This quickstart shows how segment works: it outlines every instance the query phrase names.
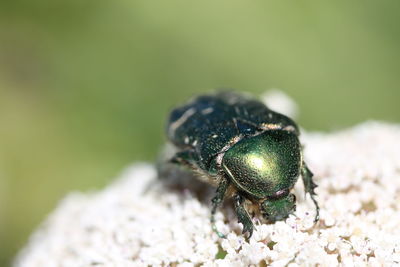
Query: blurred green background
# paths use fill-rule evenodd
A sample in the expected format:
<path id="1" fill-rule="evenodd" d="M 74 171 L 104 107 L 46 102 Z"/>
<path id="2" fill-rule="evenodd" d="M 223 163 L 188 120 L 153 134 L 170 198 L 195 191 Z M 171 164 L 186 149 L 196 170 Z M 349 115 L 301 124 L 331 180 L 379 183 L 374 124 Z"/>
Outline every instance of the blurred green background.
<path id="1" fill-rule="evenodd" d="M 124 167 L 135 161 L 152 161 L 164 140 L 163 133 L 164 121 L 169 108 L 193 95 L 218 87 L 230 87 L 253 92 L 258 94 L 270 88 L 281 88 L 297 101 L 301 110 L 300 124 L 310 130 L 331 130 L 343 128 L 368 119 L 375 119 L 399 122 L 400 78 L 400 0 L 329 1 L 270 1 L 262 0 L 178 1 L 30 0 L 4 1 L 0 1 L 0 266 L 6 265 L 28 238 L 29 234 L 66 193 L 72 190 L 88 190 L 102 187 L 119 174 Z"/>

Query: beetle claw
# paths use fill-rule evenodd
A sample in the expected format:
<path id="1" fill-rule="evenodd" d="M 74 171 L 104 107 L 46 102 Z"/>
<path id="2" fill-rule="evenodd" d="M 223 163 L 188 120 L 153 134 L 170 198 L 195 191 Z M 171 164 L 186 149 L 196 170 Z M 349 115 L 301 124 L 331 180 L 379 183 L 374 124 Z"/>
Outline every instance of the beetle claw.
<path id="1" fill-rule="evenodd" d="M 244 227 L 242 233 L 244 235 L 246 235 L 247 232 L 248 234 L 246 239 L 250 239 L 253 233 L 253 228 L 251 227 Z"/>

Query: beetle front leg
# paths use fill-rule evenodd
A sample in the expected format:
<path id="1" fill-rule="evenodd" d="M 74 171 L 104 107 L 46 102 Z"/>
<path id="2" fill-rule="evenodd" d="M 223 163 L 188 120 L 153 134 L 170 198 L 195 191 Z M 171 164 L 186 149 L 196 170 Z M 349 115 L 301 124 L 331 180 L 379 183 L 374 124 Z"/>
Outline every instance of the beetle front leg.
<path id="1" fill-rule="evenodd" d="M 309 169 L 305 163 L 304 161 L 302 164 L 301 171 L 302 179 L 304 184 L 305 192 L 310 194 L 310 196 L 316 208 L 316 213 L 314 221 L 315 224 L 319 219 L 319 209 L 320 209 L 318 204 L 314 197 L 316 194 L 314 190 L 317 186 L 317 184 L 313 181 L 312 176 L 313 178 L 313 174 Z"/>
<path id="2" fill-rule="evenodd" d="M 253 232 L 254 226 L 250 217 L 247 211 L 244 206 L 244 197 L 239 194 L 238 194 L 233 197 L 235 210 L 238 218 L 238 222 L 243 224 L 243 229 L 242 233 L 245 234 L 247 231 L 249 234 L 248 238 L 250 238 L 251 237 Z"/>
<path id="3" fill-rule="evenodd" d="M 226 238 L 226 236 L 217 230 L 215 223 L 215 214 L 218 207 L 219 207 L 223 200 L 225 196 L 225 194 L 229 186 L 229 180 L 224 177 L 222 177 L 220 182 L 217 188 L 215 197 L 212 200 L 211 221 L 213 231 L 221 238 Z"/>

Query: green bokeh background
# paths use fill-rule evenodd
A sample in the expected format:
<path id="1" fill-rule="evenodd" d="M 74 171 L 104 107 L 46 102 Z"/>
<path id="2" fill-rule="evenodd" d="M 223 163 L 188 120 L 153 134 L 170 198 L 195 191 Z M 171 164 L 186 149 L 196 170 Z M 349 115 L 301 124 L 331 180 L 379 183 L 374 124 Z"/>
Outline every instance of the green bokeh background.
<path id="1" fill-rule="evenodd" d="M 370 119 L 400 122 L 400 76 L 400 0 L 329 1 L 277 1 L 255 0 L 160 1 L 50 0 L 2 0 L 0 4 L 0 266 L 6 265 L 28 238 L 29 234 L 66 193 L 72 190 L 88 190 L 100 188 L 110 182 L 126 166 L 136 161 L 152 161 L 164 140 L 163 133 L 164 121 L 169 108 L 193 95 L 218 87 L 231 87 L 259 94 L 269 88 L 281 88 L 297 101 L 301 109 L 300 125 L 311 130 L 336 130 Z"/>

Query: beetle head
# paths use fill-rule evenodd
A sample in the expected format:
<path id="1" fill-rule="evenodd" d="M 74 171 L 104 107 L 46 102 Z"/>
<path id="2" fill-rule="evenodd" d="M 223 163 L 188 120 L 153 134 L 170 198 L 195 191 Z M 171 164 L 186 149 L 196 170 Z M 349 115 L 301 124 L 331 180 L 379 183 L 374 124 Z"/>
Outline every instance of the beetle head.
<path id="1" fill-rule="evenodd" d="M 296 210 L 296 199 L 295 195 L 290 193 L 284 197 L 276 199 L 268 199 L 264 201 L 260 204 L 260 209 L 263 216 L 266 220 L 272 223 L 285 219 Z"/>

